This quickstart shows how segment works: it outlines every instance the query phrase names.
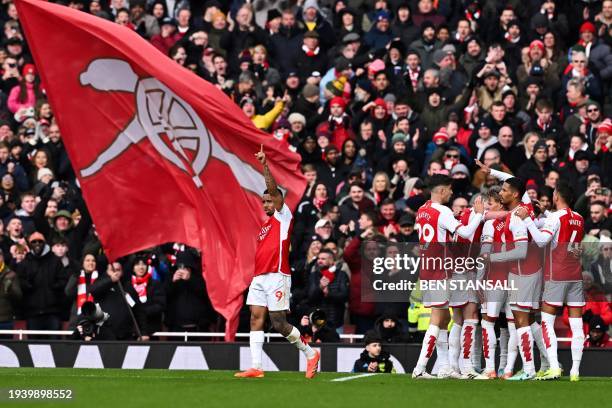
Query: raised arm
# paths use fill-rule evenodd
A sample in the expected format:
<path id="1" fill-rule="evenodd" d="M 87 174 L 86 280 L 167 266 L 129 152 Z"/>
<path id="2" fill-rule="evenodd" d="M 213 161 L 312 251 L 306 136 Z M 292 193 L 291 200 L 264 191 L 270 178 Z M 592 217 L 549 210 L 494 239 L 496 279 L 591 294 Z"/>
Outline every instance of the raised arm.
<path id="1" fill-rule="evenodd" d="M 515 176 L 511 174 L 500 171 L 493 169 L 479 161 L 480 160 L 475 160 L 475 162 L 485 174 L 489 174 L 494 177 L 499 181 L 503 182 Z M 528 204 L 532 202 L 531 201 L 527 192 L 525 192 L 521 199 L 522 203 Z"/>
<path id="2" fill-rule="evenodd" d="M 263 144 L 261 144 L 260 151 L 255 154 L 258 161 L 262 164 L 263 168 L 263 173 L 265 180 L 267 192 L 271 197 L 274 203 L 274 207 L 278 212 L 282 209 L 284 202 L 283 196 L 278 188 L 277 184 L 268 167 L 265 154 L 263 150 Z"/>

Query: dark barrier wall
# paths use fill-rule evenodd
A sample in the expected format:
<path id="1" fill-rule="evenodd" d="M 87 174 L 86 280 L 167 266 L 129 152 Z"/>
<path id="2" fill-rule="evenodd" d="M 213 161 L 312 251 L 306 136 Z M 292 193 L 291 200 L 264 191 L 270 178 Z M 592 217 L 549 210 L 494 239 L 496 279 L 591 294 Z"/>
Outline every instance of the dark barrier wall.
<path id="1" fill-rule="evenodd" d="M 87 343 L 71 341 L 18 341 L 8 340 L 0 342 L 0 367 L 51 367 L 153 369 L 235 370 L 248 368 L 250 364 L 250 355 L 247 343 L 158 342 L 141 343 L 107 342 Z M 291 371 L 304 370 L 306 364 L 303 356 L 291 344 L 279 343 L 269 343 L 264 345 L 264 370 L 269 371 Z M 316 345 L 322 351 L 321 371 L 351 372 L 353 364 L 363 349 L 363 345 L 339 344 Z M 582 361 L 581 376 L 612 376 L 612 349 L 585 349 Z M 383 347 L 390 352 L 398 373 L 410 372 L 416 363 L 421 345 L 411 344 L 409 345 L 390 345 Z M 571 351 L 567 348 L 561 348 L 558 353 L 561 364 L 569 370 L 571 366 Z"/>

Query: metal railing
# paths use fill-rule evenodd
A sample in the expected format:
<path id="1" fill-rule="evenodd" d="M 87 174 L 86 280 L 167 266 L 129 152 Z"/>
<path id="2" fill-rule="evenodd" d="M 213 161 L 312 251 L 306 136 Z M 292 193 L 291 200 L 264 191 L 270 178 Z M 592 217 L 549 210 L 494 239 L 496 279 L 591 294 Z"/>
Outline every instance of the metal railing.
<path id="1" fill-rule="evenodd" d="M 24 335 L 31 336 L 69 336 L 73 334 L 73 331 L 61 330 L 36 330 L 18 329 L 16 330 L 0 330 L 0 335 L 6 334 L 15 336 L 16 334 L 19 340 L 23 340 Z M 224 338 L 225 333 L 221 332 L 156 332 L 151 336 L 158 337 L 182 337 L 186 343 L 190 338 Z M 364 335 L 360 334 L 340 334 L 340 340 L 348 340 L 349 343 L 355 343 L 355 341 L 363 339 Z M 282 338 L 283 336 L 278 333 L 266 333 L 265 338 L 267 343 L 273 338 Z M 235 338 L 240 339 L 249 338 L 249 333 L 237 333 Z M 560 342 L 570 342 L 572 338 L 561 337 L 557 339 Z"/>

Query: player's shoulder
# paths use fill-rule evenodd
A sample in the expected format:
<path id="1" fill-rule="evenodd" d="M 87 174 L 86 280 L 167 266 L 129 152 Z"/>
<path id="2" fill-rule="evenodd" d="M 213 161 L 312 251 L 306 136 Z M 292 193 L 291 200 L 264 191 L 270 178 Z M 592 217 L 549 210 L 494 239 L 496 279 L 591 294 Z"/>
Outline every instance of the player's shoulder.
<path id="1" fill-rule="evenodd" d="M 275 210 L 274 214 L 276 218 L 283 219 L 290 219 L 294 216 L 293 215 L 290 209 L 284 201 L 283 204 L 280 210 Z"/>
<path id="2" fill-rule="evenodd" d="M 485 220 L 483 224 L 483 229 L 492 228 L 490 229 L 494 228 L 495 221 L 498 221 L 495 219 L 488 219 L 490 220 Z"/>
<path id="3" fill-rule="evenodd" d="M 451 209 L 449 207 L 439 203 L 431 203 L 431 208 L 435 209 L 437 211 L 442 215 L 449 215 L 453 217 L 454 219 L 454 216 Z"/>

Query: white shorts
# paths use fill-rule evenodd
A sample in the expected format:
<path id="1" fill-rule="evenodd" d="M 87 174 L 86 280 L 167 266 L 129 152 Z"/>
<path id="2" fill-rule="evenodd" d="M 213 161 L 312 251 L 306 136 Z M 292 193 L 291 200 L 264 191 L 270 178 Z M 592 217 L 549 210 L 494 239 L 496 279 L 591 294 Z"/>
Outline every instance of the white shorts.
<path id="1" fill-rule="evenodd" d="M 250 284 L 247 299 L 247 305 L 260 306 L 266 307 L 270 311 L 278 311 L 289 310 L 289 301 L 291 286 L 291 277 L 280 273 L 269 273 L 261 275 L 255 276 Z"/>
<path id="2" fill-rule="evenodd" d="M 539 309 L 542 289 L 542 273 L 540 270 L 539 272 L 531 275 L 518 275 L 510 273 L 508 277 L 508 281 L 511 288 L 515 288 L 518 290 L 510 290 L 509 300 L 512 310 L 524 311 L 526 309 Z"/>
<path id="3" fill-rule="evenodd" d="M 425 282 L 427 282 L 431 285 L 432 289 L 428 288 L 422 290 L 422 294 L 423 304 L 425 308 L 431 308 L 448 309 L 449 305 L 450 297 L 450 292 L 448 282 L 448 280 L 430 280 Z M 439 282 L 441 284 L 437 287 L 433 286 Z"/>
<path id="4" fill-rule="evenodd" d="M 497 318 L 503 309 L 505 313 L 507 318 L 511 320 L 513 319 L 511 310 L 510 305 L 508 301 L 509 296 L 508 291 L 501 289 L 492 289 L 484 292 L 485 301 L 482 305 L 482 312 L 488 316 Z"/>
<path id="5" fill-rule="evenodd" d="M 449 302 L 451 307 L 461 307 L 465 306 L 468 302 L 475 303 L 479 303 L 476 291 L 472 288 L 468 288 L 460 289 L 462 287 L 457 284 L 457 288 L 450 291 L 450 300 Z M 453 273 L 451 279 L 455 281 L 470 281 L 474 283 L 476 278 L 476 272 L 468 272 L 463 274 Z"/>
<path id="6" fill-rule="evenodd" d="M 542 297 L 543 302 L 556 307 L 561 307 L 565 304 L 569 307 L 581 307 L 585 306 L 585 299 L 583 289 L 583 281 L 568 281 L 564 282 L 556 281 L 546 281 L 544 284 L 544 291 Z"/>

